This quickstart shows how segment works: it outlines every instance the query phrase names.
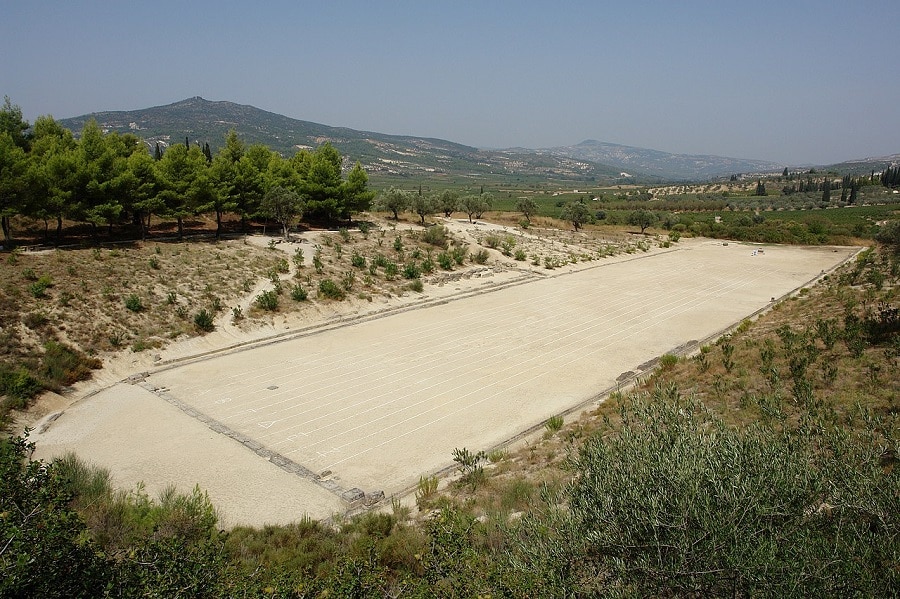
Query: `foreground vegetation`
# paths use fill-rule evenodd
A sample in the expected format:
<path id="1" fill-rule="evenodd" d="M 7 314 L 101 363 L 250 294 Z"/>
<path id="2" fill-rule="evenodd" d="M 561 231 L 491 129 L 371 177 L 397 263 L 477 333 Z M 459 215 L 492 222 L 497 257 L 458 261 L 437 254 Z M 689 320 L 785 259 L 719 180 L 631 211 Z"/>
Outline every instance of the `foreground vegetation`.
<path id="1" fill-rule="evenodd" d="M 200 490 L 183 496 L 170 491 L 153 500 L 139 489 L 126 493 L 112 489 L 108 475 L 71 457 L 48 464 L 29 461 L 26 440 L 10 439 L 0 449 L 0 563 L 2 596 L 276 596 L 280 597 L 357 596 L 473 597 L 478 596 L 760 596 L 890 596 L 900 583 L 900 541 L 897 416 L 900 321 L 896 306 L 900 257 L 892 248 L 864 252 L 858 260 L 752 323 L 748 322 L 693 357 L 664 356 L 656 373 L 628 394 L 615 394 L 590 413 L 566 423 L 560 418 L 548 420 L 545 435 L 521 449 L 477 453 L 461 447 L 454 455 L 461 475 L 441 489 L 437 480 L 423 479 L 416 497 L 418 513 L 396 501 L 391 511 L 324 523 L 302 521 L 289 526 L 219 531 L 214 508 Z"/>

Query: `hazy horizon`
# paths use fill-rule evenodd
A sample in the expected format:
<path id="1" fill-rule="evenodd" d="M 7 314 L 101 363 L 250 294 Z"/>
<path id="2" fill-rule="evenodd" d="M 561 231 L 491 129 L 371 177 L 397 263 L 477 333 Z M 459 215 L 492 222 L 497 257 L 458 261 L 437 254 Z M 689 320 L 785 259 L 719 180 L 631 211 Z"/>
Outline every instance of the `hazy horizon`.
<path id="1" fill-rule="evenodd" d="M 850 7 L 816 3 L 640 2 L 625 4 L 571 2 L 557 7 L 532 1 L 461 4 L 338 2 L 311 7 L 291 2 L 266 3 L 262 8 L 222 6 L 205 0 L 187 4 L 165 1 L 144 5 L 108 3 L 22 3 L 0 0 L 6 18 L 0 26 L 0 47 L 7 59 L 0 67 L 0 95 L 8 95 L 30 121 L 47 113 L 60 120 L 93 112 L 145 109 L 197 96 L 249 105 L 300 120 L 389 134 L 439 138 L 481 148 L 540 148 L 576 144 L 588 139 L 682 154 L 703 154 L 772 161 L 790 165 L 827 164 L 900 152 L 896 107 L 900 102 L 900 84 L 889 70 L 898 44 L 883 25 L 894 7 L 887 1 L 862 1 Z"/>

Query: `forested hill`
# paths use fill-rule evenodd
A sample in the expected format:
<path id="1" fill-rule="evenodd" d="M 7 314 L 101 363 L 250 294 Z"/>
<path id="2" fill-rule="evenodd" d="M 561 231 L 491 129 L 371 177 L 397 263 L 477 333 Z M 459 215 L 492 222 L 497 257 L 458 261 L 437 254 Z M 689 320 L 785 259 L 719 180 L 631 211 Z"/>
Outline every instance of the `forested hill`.
<path id="1" fill-rule="evenodd" d="M 60 120 L 60 124 L 78 133 L 89 119 L 95 119 L 104 130 L 135 133 L 153 147 L 157 141 L 163 148 L 174 143 L 209 143 L 213 151 L 223 144 L 227 132 L 233 128 L 247 144 L 261 143 L 289 157 L 299 148 L 314 148 L 327 141 L 352 163 L 359 160 L 372 178 L 413 178 L 417 181 L 440 179 L 453 182 L 506 179 L 524 181 L 534 178 L 579 181 L 613 182 L 619 175 L 619 169 L 587 161 L 530 150 L 483 150 L 443 140 L 408 136 L 397 136 L 330 126 L 294 119 L 246 105 L 195 97 L 172 104 L 139 110 L 101 112 Z"/>

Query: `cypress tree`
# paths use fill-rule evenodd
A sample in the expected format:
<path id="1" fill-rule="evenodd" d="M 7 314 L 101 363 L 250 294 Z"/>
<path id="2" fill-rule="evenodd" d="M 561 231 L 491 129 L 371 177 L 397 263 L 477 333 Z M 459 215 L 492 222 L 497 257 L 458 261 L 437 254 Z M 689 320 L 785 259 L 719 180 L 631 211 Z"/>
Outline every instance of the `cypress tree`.
<path id="1" fill-rule="evenodd" d="M 766 196 L 767 194 L 766 189 L 764 183 L 760 180 L 758 180 L 758 182 L 755 195 L 758 196 Z"/>
<path id="2" fill-rule="evenodd" d="M 161 148 L 159 142 L 156 142 L 155 146 L 154 155 L 154 160 L 159 161 L 162 157 L 162 153 Z"/>

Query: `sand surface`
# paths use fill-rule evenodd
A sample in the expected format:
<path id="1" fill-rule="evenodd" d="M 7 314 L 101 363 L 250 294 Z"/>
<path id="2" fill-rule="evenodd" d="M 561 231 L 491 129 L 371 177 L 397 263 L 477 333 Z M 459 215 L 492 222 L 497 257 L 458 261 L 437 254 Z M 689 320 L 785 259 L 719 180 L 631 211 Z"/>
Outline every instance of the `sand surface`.
<path id="1" fill-rule="evenodd" d="M 285 321 L 266 335 L 257 331 L 243 338 L 234 330 L 167 348 L 155 364 L 121 362 L 108 368 L 99 393 L 83 386 L 83 398 L 42 422 L 33 435 L 38 457 L 49 458 L 69 450 L 110 469 L 117 483 L 127 488 L 143 481 L 152 492 L 172 483 L 186 491 L 196 483 L 209 492 L 226 525 L 288 522 L 306 515 L 321 519 L 350 508 L 348 492 L 399 494 L 412 488 L 420 476 L 451 466 L 453 448 L 491 449 L 553 416 L 584 404 L 665 352 L 708 338 L 819 276 L 853 254 L 856 248 L 807 248 L 751 245 L 694 239 L 660 249 L 538 274 L 509 271 L 425 291 L 425 295 L 391 305 L 347 308 L 316 323 Z M 242 340 L 256 343 L 234 348 Z"/>

